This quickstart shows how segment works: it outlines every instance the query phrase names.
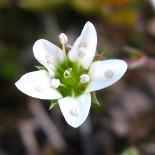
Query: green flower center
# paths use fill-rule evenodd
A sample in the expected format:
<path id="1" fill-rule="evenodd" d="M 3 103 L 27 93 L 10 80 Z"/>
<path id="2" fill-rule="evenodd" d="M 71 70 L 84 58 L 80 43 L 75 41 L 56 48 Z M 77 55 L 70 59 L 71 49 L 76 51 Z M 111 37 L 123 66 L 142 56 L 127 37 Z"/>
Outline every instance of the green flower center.
<path id="1" fill-rule="evenodd" d="M 81 83 L 80 80 L 80 76 L 85 73 L 87 73 L 87 70 L 86 70 L 76 62 L 71 62 L 68 60 L 67 60 L 62 63 L 57 65 L 55 73 L 55 78 L 60 80 L 61 84 L 57 89 L 63 96 L 77 96 L 81 95 L 84 91 L 88 84 L 89 83 Z"/>

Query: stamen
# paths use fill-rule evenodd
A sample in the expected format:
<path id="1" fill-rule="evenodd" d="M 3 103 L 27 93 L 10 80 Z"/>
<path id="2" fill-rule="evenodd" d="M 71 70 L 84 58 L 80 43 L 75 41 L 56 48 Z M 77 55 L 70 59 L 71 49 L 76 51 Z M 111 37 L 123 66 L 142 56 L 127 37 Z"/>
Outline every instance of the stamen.
<path id="1" fill-rule="evenodd" d="M 83 83 L 88 83 L 90 80 L 90 76 L 87 74 L 82 74 L 80 77 L 80 82 Z"/>
<path id="2" fill-rule="evenodd" d="M 75 106 L 77 107 L 75 107 L 72 109 L 71 109 L 70 113 L 71 115 L 76 117 L 77 116 L 80 114 L 80 110 L 79 107 Z"/>
<path id="3" fill-rule="evenodd" d="M 66 34 L 62 33 L 59 35 L 59 38 L 60 42 L 63 46 L 64 45 L 68 42 L 68 38 Z"/>
<path id="4" fill-rule="evenodd" d="M 52 87 L 54 88 L 58 88 L 60 84 L 60 80 L 58 79 L 52 79 L 51 84 Z"/>
<path id="5" fill-rule="evenodd" d="M 69 68 L 68 69 L 64 71 L 64 78 L 66 78 L 66 79 L 71 77 L 72 68 L 71 67 Z"/>

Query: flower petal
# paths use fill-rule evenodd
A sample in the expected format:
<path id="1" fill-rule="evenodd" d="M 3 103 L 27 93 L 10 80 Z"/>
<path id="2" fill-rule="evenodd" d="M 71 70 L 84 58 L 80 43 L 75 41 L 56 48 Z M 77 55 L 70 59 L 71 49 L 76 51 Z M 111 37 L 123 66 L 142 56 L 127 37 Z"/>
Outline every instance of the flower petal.
<path id="1" fill-rule="evenodd" d="M 121 60 L 113 59 L 112 60 L 98 61 L 94 62 L 90 67 L 89 73 L 91 80 L 91 81 L 86 90 L 86 92 L 89 92 L 97 90 L 102 89 L 111 85 L 116 82 L 123 76 L 127 69 L 127 65 L 125 61 Z"/>
<path id="2" fill-rule="evenodd" d="M 65 58 L 65 54 L 60 48 L 48 41 L 44 39 L 39 39 L 41 40 L 38 40 L 34 43 L 33 48 L 33 52 L 36 59 L 50 71 L 54 69 L 56 64 L 59 62 L 62 62 Z"/>
<path id="3" fill-rule="evenodd" d="M 24 93 L 32 97 L 38 98 L 41 99 L 49 99 L 49 100 L 53 99 L 57 99 L 62 97 L 60 93 L 56 90 L 52 88 L 51 87 L 51 80 L 49 76 L 47 71 L 43 70 L 39 70 L 41 71 L 36 71 L 28 73 L 22 76 L 15 84 L 18 89 Z"/>
<path id="4" fill-rule="evenodd" d="M 90 109 L 91 103 L 91 98 L 90 94 L 84 94 L 76 98 L 70 97 L 66 97 L 58 100 L 60 106 L 61 112 L 62 112 L 65 119 L 67 123 L 71 126 L 75 128 L 79 127 L 86 119 L 88 115 Z"/>
<path id="5" fill-rule="evenodd" d="M 86 69 L 88 69 L 93 60 L 95 54 L 97 42 L 97 36 L 96 31 L 94 26 L 91 22 L 87 22 L 84 27 L 81 34 L 77 39 L 73 45 L 73 46 L 71 50 L 68 55 L 70 60 L 73 61 L 77 61 Z"/>

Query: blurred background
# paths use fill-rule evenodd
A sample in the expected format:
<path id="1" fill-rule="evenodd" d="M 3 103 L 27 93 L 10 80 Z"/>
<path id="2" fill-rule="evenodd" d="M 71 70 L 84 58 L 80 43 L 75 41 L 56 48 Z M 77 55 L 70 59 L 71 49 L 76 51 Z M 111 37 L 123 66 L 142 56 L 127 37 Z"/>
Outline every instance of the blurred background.
<path id="1" fill-rule="evenodd" d="M 0 155 L 155 155 L 155 0 L 0 0 Z M 38 100 L 25 95 L 15 88 L 14 83 L 25 73 L 36 70 L 34 66 L 39 64 L 35 59 L 32 52 L 32 47 L 35 41 L 40 38 L 46 39 L 58 45 L 59 45 L 58 35 L 64 31 L 68 36 L 70 46 L 80 33 L 86 21 L 90 20 L 95 25 L 98 36 L 98 45 L 97 50 L 98 54 L 103 54 L 103 59 L 114 58 L 122 59 L 127 62 L 129 67 L 127 72 L 121 80 L 112 86 L 96 93 L 97 98 L 101 104 L 100 106 L 93 104 L 87 121 L 79 128 L 75 129 L 67 125 L 58 107 L 49 111 L 50 101 Z"/>

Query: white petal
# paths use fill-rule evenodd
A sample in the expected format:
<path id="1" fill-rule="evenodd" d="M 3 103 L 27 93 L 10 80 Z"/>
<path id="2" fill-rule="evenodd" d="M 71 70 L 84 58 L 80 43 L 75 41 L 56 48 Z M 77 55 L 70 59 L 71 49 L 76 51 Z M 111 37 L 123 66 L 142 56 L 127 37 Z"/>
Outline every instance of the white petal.
<path id="1" fill-rule="evenodd" d="M 125 61 L 121 60 L 117 60 L 113 59 L 112 60 L 98 61 L 94 62 L 90 67 L 89 73 L 91 80 L 91 81 L 86 90 L 86 92 L 89 92 L 97 90 L 102 89 L 111 85 L 116 82 L 123 76 L 127 69 L 127 65 Z"/>
<path id="2" fill-rule="evenodd" d="M 43 70 L 39 70 L 41 71 L 36 71 L 25 74 L 15 83 L 16 87 L 21 91 L 26 94 L 32 97 L 38 98 L 41 99 L 49 99 L 49 100 L 53 99 L 57 99 L 62 97 L 60 93 L 56 90 L 52 88 L 51 87 L 51 80 L 49 76 L 47 71 Z"/>
<path id="3" fill-rule="evenodd" d="M 70 60 L 73 61 L 77 61 L 86 69 L 88 69 L 93 60 L 95 54 L 97 42 L 97 36 L 96 31 L 94 26 L 91 22 L 87 22 L 84 27 L 81 34 L 77 39 L 73 45 L 73 46 L 71 50 L 68 55 Z"/>
<path id="4" fill-rule="evenodd" d="M 86 119 L 88 115 L 90 109 L 91 103 L 91 98 L 90 94 L 84 94 L 76 98 L 70 97 L 66 97 L 58 100 L 60 107 L 62 113 L 67 123 L 71 126 L 75 128 L 79 127 Z"/>
<path id="5" fill-rule="evenodd" d="M 50 71 L 54 69 L 56 64 L 63 61 L 65 58 L 65 54 L 60 48 L 48 41 L 44 39 L 39 39 L 41 40 L 38 40 L 34 43 L 33 48 L 33 52 L 36 59 Z"/>
<path id="6" fill-rule="evenodd" d="M 150 1 L 152 4 L 155 9 L 155 0 L 150 0 Z"/>

